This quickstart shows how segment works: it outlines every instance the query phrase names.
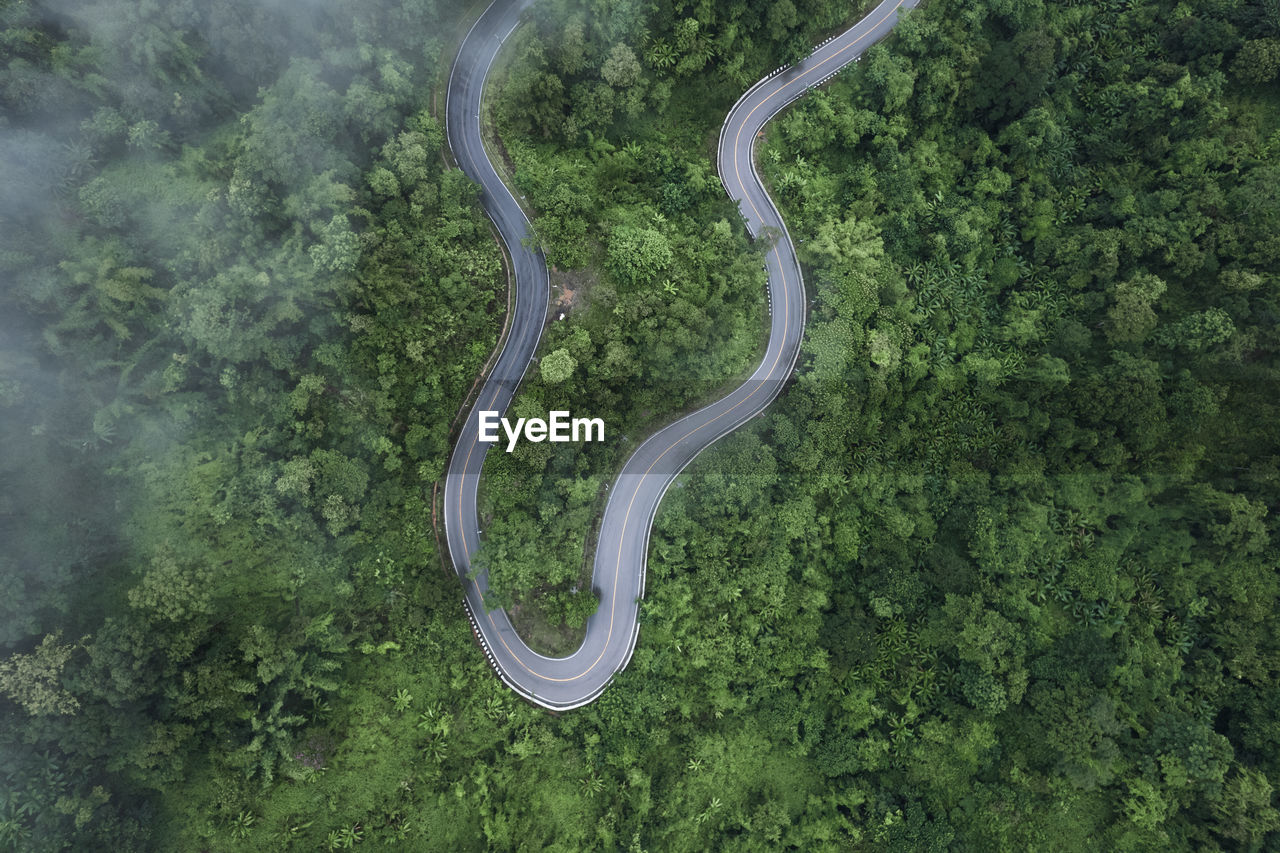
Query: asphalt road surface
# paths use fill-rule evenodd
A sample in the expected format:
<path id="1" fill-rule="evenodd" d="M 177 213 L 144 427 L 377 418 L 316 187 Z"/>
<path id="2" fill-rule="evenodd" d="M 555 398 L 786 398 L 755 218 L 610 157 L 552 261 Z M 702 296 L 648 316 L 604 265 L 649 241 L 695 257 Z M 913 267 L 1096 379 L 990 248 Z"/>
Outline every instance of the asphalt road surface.
<path id="1" fill-rule="evenodd" d="M 661 499 L 679 472 L 709 445 L 765 409 L 781 389 L 794 366 L 803 334 L 806 304 L 799 265 L 782 219 L 754 169 L 754 144 L 765 123 L 792 102 L 858 58 L 896 25 L 899 10 L 915 6 L 920 0 L 886 0 L 855 26 L 828 41 L 802 62 L 761 80 L 732 108 L 721 130 L 717 164 L 727 193 L 736 201 L 752 235 L 759 238 L 767 228 L 777 229 L 778 239 L 765 258 L 769 277 L 770 335 L 764 358 L 752 376 L 729 395 L 656 432 L 633 453 L 610 488 L 594 559 L 593 584 L 602 604 L 588 621 L 583 646 L 565 658 L 549 658 L 532 651 L 516 634 L 504 610 L 486 611 L 482 598 L 488 580 L 483 572 L 469 578 L 471 562 L 481 543 L 475 500 L 483 459 L 491 444 L 478 442 L 478 411 L 505 411 L 535 351 L 548 309 L 548 275 L 544 256 L 521 246 L 529 226 L 515 199 L 499 179 L 484 151 L 479 124 L 481 92 L 494 57 L 532 0 L 495 0 L 468 34 L 453 67 L 447 97 L 447 137 L 460 166 L 483 187 L 482 202 L 508 248 L 514 267 L 516 297 L 509 336 L 457 439 L 445 481 L 443 509 L 450 556 L 463 584 L 468 615 L 487 657 L 504 683 L 533 703 L 562 711 L 590 703 L 629 662 L 638 636 L 638 602 L 643 595 L 648 537 Z"/>

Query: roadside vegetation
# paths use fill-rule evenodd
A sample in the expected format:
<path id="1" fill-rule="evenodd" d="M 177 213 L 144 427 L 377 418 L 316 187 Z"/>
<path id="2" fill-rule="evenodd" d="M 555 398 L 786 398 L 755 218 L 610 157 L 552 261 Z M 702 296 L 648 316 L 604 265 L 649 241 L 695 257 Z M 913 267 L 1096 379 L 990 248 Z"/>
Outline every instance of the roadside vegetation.
<path id="1" fill-rule="evenodd" d="M 803 253 L 815 307 L 795 385 L 764 418 L 708 451 L 667 495 L 653 536 L 639 647 L 629 668 L 592 706 L 557 717 L 520 703 L 485 666 L 435 544 L 430 489 L 447 462 L 450 423 L 496 340 L 504 304 L 501 256 L 468 181 L 443 167 L 443 134 L 429 107 L 461 11 L 429 2 L 149 5 L 113 0 L 83 13 L 11 1 L 0 9 L 0 533 L 0 849 L 814 850 L 1270 850 L 1280 837 L 1276 538 L 1280 285 L 1280 11 L 1272 3 L 930 3 L 856 67 L 770 125 L 761 160 Z M 566 408 L 633 439 L 750 365 L 758 341 L 763 273 L 712 171 L 714 129 L 740 91 L 850 12 L 826 2 L 549 3 L 520 36 L 494 113 L 552 263 L 583 284 L 565 322 L 553 324 L 515 415 Z M 508 595 L 537 603 L 545 625 L 585 615 L 571 594 L 602 479 L 622 461 L 618 444 L 580 458 L 546 444 L 489 456 L 489 558 Z"/>
<path id="2" fill-rule="evenodd" d="M 663 424 L 724 394 L 755 369 L 766 332 L 762 245 L 752 244 L 715 171 L 714 143 L 724 116 L 746 87 L 785 59 L 804 56 L 821 34 L 849 20 L 853 11 L 843 4 L 819 3 L 802 12 L 789 2 L 767 6 L 763 13 L 744 6 L 703 11 L 704 17 L 681 15 L 672 6 L 643 17 L 631 6 L 552 0 L 532 6 L 528 21 L 511 37 L 494 80 L 490 116 L 516 188 L 533 215 L 534 232 L 552 267 L 552 323 L 540 347 L 541 370 L 531 372 L 512 408 L 520 416 L 544 416 L 553 407 L 607 420 L 606 442 L 590 445 L 522 444 L 513 454 L 489 454 L 480 506 L 486 534 L 474 565 L 488 570 L 492 602 L 509 607 L 521 635 L 542 653 L 564 655 L 579 646 L 585 621 L 599 604 L 590 591 L 593 537 L 607 496 L 604 489 L 636 444 Z"/>

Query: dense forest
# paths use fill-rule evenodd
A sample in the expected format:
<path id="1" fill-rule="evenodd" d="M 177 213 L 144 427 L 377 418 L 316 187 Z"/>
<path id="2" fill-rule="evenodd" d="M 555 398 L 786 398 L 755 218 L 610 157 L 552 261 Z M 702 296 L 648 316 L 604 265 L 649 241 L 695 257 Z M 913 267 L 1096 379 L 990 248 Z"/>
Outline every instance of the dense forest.
<path id="1" fill-rule="evenodd" d="M 430 485 L 444 468 L 452 416 L 496 340 L 504 281 L 500 257 L 468 181 L 443 165 L 441 128 L 427 111 L 453 21 L 433 4 L 347 2 L 302 6 L 228 2 L 201 7 L 112 2 L 40 8 L 21 2 L 4 4 L 3 216 L 0 399 L 3 433 L 0 578 L 3 633 L 0 844 L 19 849 L 194 849 L 198 842 L 168 837 L 166 826 L 182 826 L 204 842 L 246 836 L 256 790 L 307 771 L 306 745 L 339 719 L 333 708 L 360 678 L 361 665 L 413 646 L 392 639 L 391 612 L 455 611 L 456 599 L 444 585 L 427 595 L 417 578 L 440 565 L 431 528 Z M 464 622 L 437 633 L 465 644 Z"/>
<path id="2" fill-rule="evenodd" d="M 436 544 L 431 493 L 447 462 L 451 425 L 498 338 L 505 303 L 502 255 L 468 181 L 448 166 L 437 106 L 453 48 L 480 9 L 426 1 L 0 3 L 0 532 L 0 850 L 522 849 L 1265 850 L 1280 844 L 1280 555 L 1274 510 L 1280 499 L 1280 5 L 1271 0 L 1045 2 L 931 0 L 861 62 L 771 124 L 759 159 L 801 250 L 814 307 L 796 382 L 762 420 L 711 448 L 667 495 L 652 538 L 639 646 L 631 665 L 594 705 L 556 717 L 519 702 L 486 668 Z M 711 156 L 723 113 L 749 83 L 863 10 L 829 1 L 540 0 L 505 50 L 492 104 L 492 131 L 553 266 L 557 308 L 516 414 L 563 407 L 608 419 L 609 444 L 489 454 L 484 553 L 504 603 L 527 602 L 543 645 L 569 644 L 591 601 L 575 597 L 603 484 L 646 430 L 711 396 L 753 365 L 764 311 L 759 256 L 718 185 Z"/>

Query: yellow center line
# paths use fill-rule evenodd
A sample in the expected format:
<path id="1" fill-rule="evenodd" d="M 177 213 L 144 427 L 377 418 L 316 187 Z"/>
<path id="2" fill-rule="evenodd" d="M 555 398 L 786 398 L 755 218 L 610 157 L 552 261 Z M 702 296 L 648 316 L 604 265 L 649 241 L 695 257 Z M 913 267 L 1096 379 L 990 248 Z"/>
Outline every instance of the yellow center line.
<path id="1" fill-rule="evenodd" d="M 625 513 L 619 540 L 610 610 L 610 620 L 605 642 L 598 657 L 582 672 L 572 677 L 558 678 L 542 674 L 532 668 L 509 646 L 488 610 L 483 611 L 498 639 L 516 661 L 529 673 L 545 681 L 562 683 L 575 681 L 588 675 L 602 660 L 611 642 L 616 611 L 616 601 L 622 554 L 622 545 L 625 541 L 631 513 L 643 481 L 666 455 L 690 436 L 728 415 L 748 401 L 763 387 L 763 380 L 742 399 L 710 420 L 688 431 L 665 449 L 650 465 L 634 490 Z M 803 77 L 807 77 L 855 47 L 901 6 L 905 0 L 899 0 L 878 20 L 872 24 L 869 31 L 804 73 Z M 478 442 L 478 432 L 469 449 L 459 481 L 459 519 L 464 551 L 469 568 L 469 550 L 466 543 L 466 528 L 462 524 L 462 491 L 467 465 Z M 777 247 L 772 250 L 777 260 L 783 287 L 784 305 L 783 311 L 784 327 L 781 339 L 785 341 L 789 326 L 789 295 L 786 276 Z M 767 97 L 748 113 L 735 137 L 735 150 L 739 144 L 742 132 L 756 111 L 767 102 Z M 780 347 L 767 373 L 772 374 L 783 354 Z M 739 184 L 746 190 L 735 158 L 734 171 Z M 744 191 L 744 194 L 759 220 L 765 219 Z M 774 94 L 789 85 L 784 82 Z M 802 78 L 791 81 L 798 84 Z"/>

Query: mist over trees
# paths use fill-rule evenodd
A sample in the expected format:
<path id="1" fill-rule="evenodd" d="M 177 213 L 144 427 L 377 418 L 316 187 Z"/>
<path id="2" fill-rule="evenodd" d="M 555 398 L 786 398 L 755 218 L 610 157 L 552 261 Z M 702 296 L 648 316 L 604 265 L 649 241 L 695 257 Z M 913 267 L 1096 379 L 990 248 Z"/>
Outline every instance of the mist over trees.
<path id="1" fill-rule="evenodd" d="M 452 414 L 494 342 L 502 261 L 465 178 L 443 168 L 441 128 L 426 110 L 454 16 L 429 3 L 15 3 L 3 8 L 0 246 L 0 438 L 0 522 L 6 546 L 0 558 L 0 691 L 4 692 L 2 844 L 22 849 L 171 847 L 156 833 L 155 795 L 207 763 L 260 786 L 294 771 L 294 746 L 342 684 L 354 641 L 374 641 L 365 611 L 403 598 L 406 578 L 437 562 L 424 488 L 442 469 Z"/>
<path id="2" fill-rule="evenodd" d="M 666 496 L 652 539 L 639 645 L 629 669 L 591 706 L 556 718 L 519 702 L 488 670 L 436 548 L 430 489 L 447 462 L 450 423 L 496 342 L 506 277 L 473 186 L 447 163 L 433 101 L 470 11 L 435 2 L 6 3 L 0 10 L 0 602 L 0 849 L 467 849 L 1266 850 L 1280 837 L 1276 538 L 1280 184 L 1279 9 L 1271 2 L 928 3 L 861 63 L 769 125 L 760 161 L 803 252 L 814 309 L 795 383 L 763 419 L 709 451 Z M 721 117 L 742 89 L 857 11 L 819 0 L 687 4 L 540 0 L 504 55 L 492 115 L 542 244 L 579 301 L 550 331 L 513 415 L 568 409 L 632 440 L 750 365 L 763 310 L 761 261 L 715 179 L 710 152 Z M 544 624 L 584 619 L 591 597 L 573 595 L 599 491 L 625 444 L 525 445 L 486 464 L 486 558 L 508 597 L 541 607 Z"/>

